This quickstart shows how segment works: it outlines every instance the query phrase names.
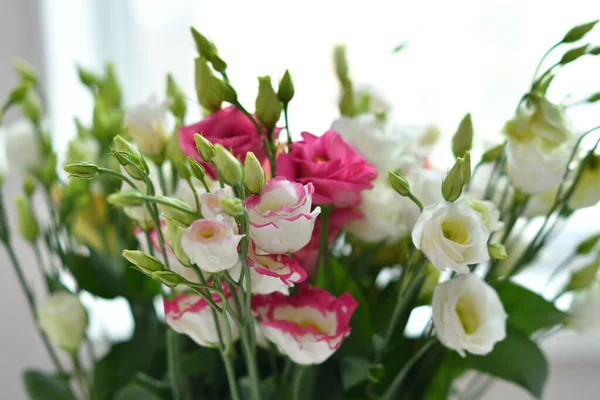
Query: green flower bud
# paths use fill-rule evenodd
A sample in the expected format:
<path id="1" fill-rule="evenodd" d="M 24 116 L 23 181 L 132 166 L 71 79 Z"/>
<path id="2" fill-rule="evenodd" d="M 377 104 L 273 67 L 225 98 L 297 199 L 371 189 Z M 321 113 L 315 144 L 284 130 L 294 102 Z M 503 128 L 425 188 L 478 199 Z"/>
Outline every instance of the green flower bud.
<path id="1" fill-rule="evenodd" d="M 191 172 L 194 177 L 202 182 L 205 178 L 205 168 L 194 159 L 193 158 L 188 156 L 188 161 Z"/>
<path id="2" fill-rule="evenodd" d="M 588 254 L 595 248 L 596 244 L 600 241 L 600 234 L 596 234 L 588 238 L 582 242 L 580 243 L 576 249 L 576 254 L 581 254 L 579 255 Z"/>
<path id="3" fill-rule="evenodd" d="M 488 245 L 488 250 L 490 257 L 496 260 L 503 260 L 507 258 L 507 253 L 505 247 L 500 243 L 494 243 L 496 244 L 492 244 Z"/>
<path id="4" fill-rule="evenodd" d="M 588 23 L 576 26 L 569 30 L 562 40 L 561 43 L 571 43 L 579 40 L 590 31 L 599 20 L 595 20 Z"/>
<path id="5" fill-rule="evenodd" d="M 452 140 L 452 147 L 453 153 L 455 157 L 464 157 L 464 155 L 467 151 L 471 150 L 473 138 L 473 127 L 470 113 L 468 113 L 459 124 L 459 127 Z"/>
<path id="6" fill-rule="evenodd" d="M 37 240 L 40 232 L 39 226 L 32 209 L 31 204 L 28 198 L 22 195 L 21 195 L 16 198 L 16 203 L 18 223 L 18 229 L 20 233 L 28 242 L 33 243 Z"/>
<path id="7" fill-rule="evenodd" d="M 19 58 L 15 58 L 12 63 L 13 68 L 19 75 L 23 80 L 31 82 L 34 86 L 38 82 L 38 78 L 37 73 L 33 67 L 28 63 L 24 60 Z"/>
<path id="8" fill-rule="evenodd" d="M 138 250 L 123 250 L 122 254 L 124 258 L 133 264 L 146 270 L 154 272 L 159 271 L 165 270 L 165 267 L 161 261 L 154 257 L 144 253 Z"/>
<path id="9" fill-rule="evenodd" d="M 563 56 L 560 61 L 560 64 L 564 65 L 570 63 L 574 61 L 580 57 L 586 54 L 589 46 L 589 43 L 584 45 L 570 50 L 566 52 Z"/>
<path id="10" fill-rule="evenodd" d="M 193 27 L 190 27 L 192 34 L 198 53 L 203 57 L 210 61 L 215 54 L 216 56 L 216 48 L 212 42 L 210 41 L 203 35 Z"/>
<path id="11" fill-rule="evenodd" d="M 269 131 L 273 129 L 280 117 L 282 110 L 282 106 L 280 101 L 271 84 L 271 78 L 268 76 L 258 77 L 259 83 L 259 89 L 255 104 L 256 109 L 255 114 L 259 120 Z"/>
<path id="12" fill-rule="evenodd" d="M 241 199 L 237 198 L 226 198 L 220 201 L 220 205 L 224 212 L 233 217 L 237 216 L 242 215 L 245 207 L 244 203 Z"/>
<path id="13" fill-rule="evenodd" d="M 186 229 L 176 222 L 169 218 L 165 218 L 166 224 L 165 236 L 168 241 L 173 252 L 178 260 L 185 266 L 191 265 L 189 258 L 183 250 L 181 244 L 181 238 L 185 233 Z"/>
<path id="14" fill-rule="evenodd" d="M 152 276 L 158 280 L 165 285 L 172 288 L 177 286 L 180 284 L 186 283 L 186 280 L 176 273 L 172 271 L 167 270 L 163 271 L 152 272 Z"/>
<path id="15" fill-rule="evenodd" d="M 458 157 L 454 165 L 448 173 L 442 184 L 442 194 L 444 198 L 448 201 L 453 202 L 460 197 L 464 183 L 464 175 L 465 177 L 464 168 L 465 161 L 463 157 Z"/>
<path id="16" fill-rule="evenodd" d="M 469 182 L 471 178 L 471 164 L 470 151 L 466 151 L 464 155 L 464 162 L 462 170 L 463 176 L 463 185 L 467 185 Z"/>
<path id="17" fill-rule="evenodd" d="M 72 354 L 76 353 L 85 336 L 88 320 L 87 314 L 85 309 L 76 296 L 68 292 L 60 291 L 52 294 L 42 303 L 37 312 L 38 319 L 40 327 L 45 334 L 60 348 Z"/>
<path id="18" fill-rule="evenodd" d="M 200 133 L 194 133 L 194 139 L 196 144 L 196 148 L 199 154 L 204 161 L 208 163 L 213 161 L 215 156 L 216 152 L 214 145 L 209 141 L 203 137 Z"/>
<path id="19" fill-rule="evenodd" d="M 224 101 L 234 104 L 237 100 L 237 94 L 233 88 L 228 83 L 221 80 L 214 76 L 207 62 L 206 58 L 202 57 L 198 57 L 195 62 L 196 92 L 200 104 L 211 112 L 215 112 L 221 108 L 221 103 Z"/>
<path id="20" fill-rule="evenodd" d="M 262 190 L 264 186 L 266 181 L 266 177 L 265 172 L 262 167 L 259 161 L 253 152 L 247 152 L 244 165 L 244 183 L 249 192 L 253 194 L 259 194 Z"/>
<path id="21" fill-rule="evenodd" d="M 156 198 L 161 200 L 161 202 L 157 204 L 160 210 L 165 213 L 167 217 L 178 223 L 183 226 L 189 226 L 196 218 L 193 210 L 190 205 L 185 202 L 181 200 L 168 197 L 160 195 L 156 195 Z M 183 209 L 187 210 L 188 212 L 181 210 Z"/>
<path id="22" fill-rule="evenodd" d="M 35 192 L 36 186 L 35 180 L 31 177 L 30 176 L 26 178 L 24 182 L 23 187 L 24 192 L 27 197 L 27 198 L 31 198 Z"/>
<path id="23" fill-rule="evenodd" d="M 500 144 L 486 151 L 482 156 L 482 161 L 486 163 L 493 162 L 501 155 L 504 150 L 505 146 L 505 144 Z"/>
<path id="24" fill-rule="evenodd" d="M 243 171 L 241 163 L 227 150 L 222 145 L 218 144 L 214 147 L 216 151 L 214 161 L 216 168 L 220 176 L 225 183 L 231 186 L 234 186 L 242 182 L 243 178 Z"/>
<path id="25" fill-rule="evenodd" d="M 137 180 L 143 180 L 149 172 L 149 168 L 147 164 L 139 154 L 139 152 L 127 141 L 117 134 L 114 139 L 115 152 L 113 150 L 113 155 L 125 169 L 131 177 Z"/>
<path id="26" fill-rule="evenodd" d="M 280 82 L 277 95 L 279 99 L 284 105 L 290 102 L 294 95 L 295 91 L 292 79 L 290 74 L 288 70 L 286 70 Z"/>
<path id="27" fill-rule="evenodd" d="M 178 85 L 175 82 L 171 74 L 167 74 L 167 96 L 171 103 L 170 109 L 174 116 L 179 119 L 183 119 L 186 113 L 186 99 L 185 95 Z"/>
<path id="28" fill-rule="evenodd" d="M 69 178 L 73 177 L 90 180 L 94 178 L 98 175 L 99 167 L 93 163 L 87 162 L 82 161 L 66 165 L 63 170 L 69 174 Z"/>
<path id="29" fill-rule="evenodd" d="M 21 104 L 23 112 L 29 119 L 34 125 L 38 125 L 40 123 L 41 113 L 41 108 L 40 101 L 38 95 L 33 92 L 28 92 Z"/>
<path id="30" fill-rule="evenodd" d="M 192 174 L 191 170 L 188 164 L 184 162 L 180 163 L 179 164 L 177 170 L 180 178 L 186 181 L 190 181 Z"/>
<path id="31" fill-rule="evenodd" d="M 573 273 L 569 282 L 566 288 L 567 291 L 575 290 L 579 290 L 586 289 L 593 285 L 597 280 L 598 272 L 600 268 L 600 259 L 598 259 L 593 262 L 582 268 L 574 272 Z"/>
<path id="32" fill-rule="evenodd" d="M 79 78 L 82 84 L 91 89 L 92 88 L 96 87 L 98 84 L 99 79 L 95 74 L 88 70 L 80 66 L 77 66 L 77 70 Z"/>
<path id="33" fill-rule="evenodd" d="M 346 57 L 345 46 L 341 45 L 337 45 L 334 49 L 334 62 L 336 74 L 338 78 L 342 84 L 348 80 L 348 65 Z"/>
<path id="34" fill-rule="evenodd" d="M 32 85 L 31 81 L 23 81 L 10 93 L 9 100 L 9 104 L 18 104 L 22 102 L 26 97 Z"/>
<path id="35" fill-rule="evenodd" d="M 146 200 L 144 195 L 140 191 L 136 190 L 132 190 L 130 191 L 124 191 L 111 194 L 107 198 L 107 202 L 115 206 L 124 207 L 134 207 L 143 205 Z"/>
<path id="36" fill-rule="evenodd" d="M 342 85 L 342 95 L 340 99 L 339 106 L 340 113 L 345 116 L 351 117 L 356 115 L 354 94 L 352 84 L 348 81 Z"/>
<path id="37" fill-rule="evenodd" d="M 397 171 L 388 171 L 388 181 L 394 190 L 401 195 L 407 197 L 410 193 L 410 186 L 408 181 Z"/>

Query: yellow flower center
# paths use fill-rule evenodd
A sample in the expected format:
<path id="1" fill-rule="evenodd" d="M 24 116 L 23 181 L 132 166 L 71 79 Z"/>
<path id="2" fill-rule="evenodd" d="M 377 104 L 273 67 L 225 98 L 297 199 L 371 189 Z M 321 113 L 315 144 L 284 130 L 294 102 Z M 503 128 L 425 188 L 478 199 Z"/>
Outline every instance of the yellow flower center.
<path id="1" fill-rule="evenodd" d="M 315 158 L 315 161 L 318 162 L 323 162 L 328 161 L 327 158 L 319 156 Z"/>
<path id="2" fill-rule="evenodd" d="M 444 221 L 441 226 L 444 237 L 454 242 L 459 244 L 463 244 L 467 242 L 469 235 L 467 230 L 465 226 L 459 222 L 455 221 Z"/>
<path id="3" fill-rule="evenodd" d="M 461 297 L 458 301 L 455 309 L 457 314 L 466 334 L 472 334 L 476 332 L 479 326 L 480 321 L 479 316 L 471 300 L 467 297 Z"/>

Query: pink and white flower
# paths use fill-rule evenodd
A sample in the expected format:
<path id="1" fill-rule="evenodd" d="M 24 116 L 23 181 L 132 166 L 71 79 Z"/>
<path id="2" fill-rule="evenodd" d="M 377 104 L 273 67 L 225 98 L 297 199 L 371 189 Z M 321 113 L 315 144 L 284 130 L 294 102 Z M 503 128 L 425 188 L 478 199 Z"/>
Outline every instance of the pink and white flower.
<path id="1" fill-rule="evenodd" d="M 257 315 L 260 328 L 265 337 L 276 345 L 280 352 L 287 355 L 294 362 L 301 365 L 320 364 L 330 357 L 340 346 L 351 330 L 349 326 L 350 319 L 357 306 L 356 302 L 350 294 L 346 293 L 337 298 L 323 289 L 303 286 L 297 296 L 286 296 L 280 293 L 275 293 L 265 296 L 260 295 L 252 297 L 252 311 Z"/>
<path id="2" fill-rule="evenodd" d="M 164 298 L 164 307 L 167 324 L 174 330 L 179 333 L 185 334 L 201 346 L 210 347 L 217 347 L 219 344 L 219 338 L 216 324 L 210 306 L 207 301 L 197 294 L 184 294 L 178 296 L 171 300 Z M 229 324 L 232 336 L 231 339 L 236 341 L 239 337 L 239 330 L 237 325 L 229 313 L 225 316 L 221 313 L 217 313 L 216 320 L 219 325 L 221 332 L 227 332 L 226 324 Z M 222 302 L 221 297 L 217 293 L 212 293 L 212 299 L 219 306 Z M 230 292 L 224 287 L 227 301 L 230 301 Z"/>
<path id="3" fill-rule="evenodd" d="M 191 262 L 195 264 L 204 271 L 212 273 L 217 273 L 228 269 L 236 265 L 239 261 L 239 257 L 237 249 L 240 241 L 244 235 L 235 234 L 234 229 L 228 221 L 221 216 L 217 216 L 216 218 L 210 219 L 205 218 L 194 221 L 186 231 L 181 240 L 182 249 L 189 258 Z"/>
<path id="4" fill-rule="evenodd" d="M 255 294 L 269 294 L 275 292 L 280 292 L 288 295 L 289 288 L 307 279 L 307 273 L 300 265 L 298 261 L 291 257 L 279 254 L 269 254 L 265 255 L 257 254 L 255 242 L 251 242 L 248 251 L 247 261 L 249 266 L 251 286 L 251 292 Z M 241 264 L 239 264 L 230 270 L 230 275 L 237 280 L 241 272 Z"/>
<path id="5" fill-rule="evenodd" d="M 316 218 L 320 213 L 321 209 L 317 206 L 311 213 L 312 197 L 315 189 L 311 183 L 304 185 L 289 181 L 284 178 L 277 177 L 266 183 L 261 194 L 256 196 L 251 196 L 246 199 L 246 207 L 249 213 L 250 223 L 250 234 L 260 251 L 272 254 L 282 254 L 294 252 L 304 247 L 310 240 Z"/>
<path id="6" fill-rule="evenodd" d="M 225 216 L 233 222 L 233 218 L 230 218 L 223 210 L 220 204 L 223 199 L 234 197 L 233 191 L 231 187 L 226 187 L 216 190 L 212 191 L 209 193 L 202 193 L 199 197 L 200 207 L 203 218 L 215 218 L 219 215 Z"/>

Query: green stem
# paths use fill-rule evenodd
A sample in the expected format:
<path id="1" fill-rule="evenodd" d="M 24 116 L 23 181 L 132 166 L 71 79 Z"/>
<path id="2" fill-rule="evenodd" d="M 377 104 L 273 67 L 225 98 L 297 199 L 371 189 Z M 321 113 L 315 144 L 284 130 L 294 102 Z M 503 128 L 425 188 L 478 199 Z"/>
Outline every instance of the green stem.
<path id="1" fill-rule="evenodd" d="M 256 355 L 255 346 L 252 346 L 252 339 L 250 335 L 249 328 L 253 328 L 253 324 L 247 324 L 245 328 L 241 332 L 241 339 L 242 347 L 245 357 L 248 371 L 248 375 L 250 379 L 251 398 L 255 400 L 261 400 L 259 385 L 260 380 L 256 360 Z"/>
<path id="2" fill-rule="evenodd" d="M 327 281 L 327 287 L 331 290 L 333 287 L 333 279 L 332 272 L 328 265 L 328 255 L 329 251 L 328 247 L 329 245 L 328 241 L 329 231 L 329 218 L 332 211 L 332 205 L 323 205 L 322 208 L 320 217 L 321 219 L 321 224 L 320 239 L 316 262 L 317 267 L 321 267 L 325 268 Z"/>
<path id="3" fill-rule="evenodd" d="M 168 327 L 166 339 L 167 343 L 168 370 L 172 393 L 175 400 L 184 400 L 191 399 L 187 385 L 186 379 L 181 367 L 180 354 L 180 350 L 177 333 Z"/>
<path id="4" fill-rule="evenodd" d="M 168 194 L 167 189 L 166 181 L 162 167 L 162 164 L 157 166 L 158 172 L 159 184 L 162 191 L 162 194 L 166 196 Z M 175 182 L 176 180 L 177 179 L 173 178 Z"/>
<path id="5" fill-rule="evenodd" d="M 285 127 L 287 135 L 287 139 L 288 143 L 287 144 L 288 149 L 290 149 L 292 144 L 291 131 L 290 133 L 288 118 L 288 103 L 285 103 L 283 109 L 285 125 Z"/>
<path id="6" fill-rule="evenodd" d="M 198 194 L 196 189 L 192 183 L 191 179 L 190 179 L 187 181 L 189 186 L 193 193 L 196 207 L 196 215 L 201 215 L 201 208 Z"/>
<path id="7" fill-rule="evenodd" d="M 536 82 L 536 78 L 543 63 L 549 54 L 560 45 L 562 44 L 562 41 L 555 44 L 545 52 L 545 53 L 538 63 L 532 78 L 532 85 Z"/>
<path id="8" fill-rule="evenodd" d="M 151 231 L 147 229 L 145 229 L 144 232 L 146 238 L 148 249 L 148 251 L 151 256 L 155 256 L 154 246 L 151 237 Z"/>
<path id="9" fill-rule="evenodd" d="M 179 206 L 161 198 L 159 198 L 152 196 L 143 196 L 143 199 L 150 202 L 167 206 L 176 209 L 192 216 L 196 217 L 196 213 L 193 211 L 183 207 Z"/>
<path id="10" fill-rule="evenodd" d="M 230 390 L 231 400 L 240 400 L 240 397 L 237 385 L 235 372 L 233 364 L 231 359 L 226 355 L 224 351 L 221 351 L 221 356 L 226 369 L 226 373 Z"/>
<path id="11" fill-rule="evenodd" d="M 103 174 L 115 176 L 127 183 L 130 186 L 135 189 L 136 189 L 140 190 L 138 188 L 133 181 L 124 175 L 111 169 L 104 168 L 99 166 L 98 170 L 99 174 Z"/>
<path id="12" fill-rule="evenodd" d="M 299 365 L 296 371 L 296 373 L 294 377 L 292 393 L 292 400 L 300 400 L 301 396 L 302 383 L 304 374 L 307 368 L 307 367 L 300 365 Z"/>
<path id="13" fill-rule="evenodd" d="M 86 399 L 91 397 L 91 389 L 92 389 L 90 380 L 87 374 L 80 361 L 77 353 L 72 355 L 72 360 L 74 371 L 74 375 L 76 376 L 83 393 L 86 395 Z"/>
<path id="14" fill-rule="evenodd" d="M 43 258 L 41 252 L 40 245 L 39 247 L 39 242 L 36 241 L 35 243 L 32 243 L 32 245 L 37 263 L 38 265 L 40 275 L 45 278 L 44 279 L 48 290 L 50 289 L 44 262 L 43 263 Z"/>

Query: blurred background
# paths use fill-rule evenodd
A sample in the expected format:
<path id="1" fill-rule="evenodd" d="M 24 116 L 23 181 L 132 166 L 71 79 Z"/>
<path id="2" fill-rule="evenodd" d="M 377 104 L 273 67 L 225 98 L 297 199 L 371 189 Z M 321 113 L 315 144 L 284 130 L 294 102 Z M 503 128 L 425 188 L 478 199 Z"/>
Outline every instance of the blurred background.
<path id="1" fill-rule="evenodd" d="M 318 135 L 328 129 L 337 112 L 338 87 L 333 73 L 332 56 L 333 45 L 346 43 L 352 80 L 375 87 L 394 104 L 394 116 L 400 123 L 436 123 L 447 141 L 466 112 L 472 113 L 477 138 L 482 144 L 496 142 L 503 123 L 511 117 L 541 55 L 573 26 L 600 17 L 600 3 L 588 0 L 552 1 L 545 0 L 431 1 L 316 1 L 288 2 L 260 0 L 251 1 L 145 0 L 0 0 L 0 94 L 6 95 L 17 81 L 10 62 L 16 55 L 32 63 L 41 73 L 49 113 L 48 120 L 59 150 L 75 135 L 74 116 L 87 123 L 91 120 L 92 99 L 77 79 L 76 64 L 99 71 L 108 59 L 115 63 L 128 105 L 142 101 L 151 96 L 164 97 L 167 72 L 171 72 L 187 93 L 191 111 L 195 101 L 193 59 L 196 53 L 189 29 L 192 24 L 216 43 L 243 104 L 252 109 L 257 87 L 256 76 L 269 75 L 278 81 L 287 67 L 293 75 L 297 93 L 290 107 L 290 123 L 295 134 L 305 130 Z M 23 368 L 50 366 L 5 253 L 0 249 L 0 322 L 0 353 L 3 361 L 0 373 L 0 399 L 25 399 L 20 376 Z M 578 336 L 569 332 L 555 336 L 543 344 L 552 365 L 544 399 L 594 398 L 600 388 L 600 335 Z M 597 231 L 600 211 L 588 208 L 572 220 L 538 264 L 519 279 L 526 286 L 541 289 L 548 266 L 583 238 Z M 600 59 L 587 58 L 564 70 L 555 81 L 548 95 L 553 102 L 575 102 L 600 90 Z M 101 302 L 92 301 L 90 335 L 126 338 L 133 322 L 118 300 Z M 568 110 L 575 133 L 600 124 L 600 105 L 581 105 Z M 528 399 L 527 395 L 515 386 L 497 382 L 485 399 Z M 19 241 L 16 245 L 23 264 L 30 265 L 28 279 L 41 292 L 31 255 Z M 11 197 L 21 189 L 21 177 L 9 173 L 6 183 L 6 204 L 12 205 Z M 593 45 L 600 44 L 600 28 L 588 36 Z M 401 52 L 392 52 L 401 43 L 407 44 Z M 5 124 L 19 117 L 10 113 Z"/>

